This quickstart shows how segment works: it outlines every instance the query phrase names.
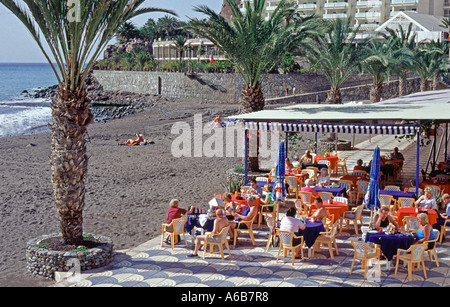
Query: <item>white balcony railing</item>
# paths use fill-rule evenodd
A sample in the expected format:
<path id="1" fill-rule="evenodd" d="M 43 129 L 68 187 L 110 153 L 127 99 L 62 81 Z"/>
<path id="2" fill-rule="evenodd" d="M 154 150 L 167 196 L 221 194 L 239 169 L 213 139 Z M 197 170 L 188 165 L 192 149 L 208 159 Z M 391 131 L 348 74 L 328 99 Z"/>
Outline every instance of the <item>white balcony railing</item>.
<path id="1" fill-rule="evenodd" d="M 347 16 L 347 14 L 343 13 L 341 14 L 324 14 L 323 17 L 325 19 L 331 19 L 346 18 Z"/>
<path id="2" fill-rule="evenodd" d="M 356 4 L 357 7 L 377 7 L 382 5 L 382 1 L 357 1 Z"/>
<path id="3" fill-rule="evenodd" d="M 324 6 L 326 8 L 346 8 L 348 7 L 348 3 L 346 2 L 335 2 L 331 3 L 325 3 Z"/>
<path id="4" fill-rule="evenodd" d="M 316 9 L 316 4 L 299 4 L 297 7 L 297 9 Z"/>
<path id="5" fill-rule="evenodd" d="M 391 5 L 414 5 L 418 4 L 418 0 L 392 0 L 391 3 Z"/>

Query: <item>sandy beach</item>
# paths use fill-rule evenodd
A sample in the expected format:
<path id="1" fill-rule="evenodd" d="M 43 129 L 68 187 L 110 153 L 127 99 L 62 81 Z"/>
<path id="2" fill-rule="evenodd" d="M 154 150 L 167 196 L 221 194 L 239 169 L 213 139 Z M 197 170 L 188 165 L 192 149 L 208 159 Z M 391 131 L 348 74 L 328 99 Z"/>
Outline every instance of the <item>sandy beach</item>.
<path id="1" fill-rule="evenodd" d="M 171 143 L 178 136 L 171 133 L 173 123 L 181 121 L 192 123 L 194 114 L 202 113 L 204 122 L 210 121 L 218 114 L 223 116 L 236 113 L 239 105 L 215 105 L 165 99 L 161 99 L 158 104 L 143 112 L 105 123 L 90 125 L 89 133 L 88 153 L 90 157 L 87 184 L 86 206 L 84 212 L 84 231 L 108 236 L 112 238 L 116 250 L 132 248 L 161 234 L 161 223 L 165 222 L 168 205 L 171 199 L 176 198 L 180 199 L 180 207 L 187 208 L 192 205 L 205 207 L 216 191 L 223 191 L 226 170 L 241 164 L 242 158 L 174 158 L 171 152 Z M 50 176 L 49 158 L 50 152 L 50 134 L 37 134 L 4 138 L 0 138 L 0 230 L 0 286 L 45 286 L 55 283 L 41 278 L 34 277 L 26 270 L 25 247 L 28 240 L 46 234 L 59 232 L 58 216 L 53 202 L 53 192 Z M 144 146 L 119 146 L 118 143 L 134 137 L 137 132 L 155 143 Z"/>

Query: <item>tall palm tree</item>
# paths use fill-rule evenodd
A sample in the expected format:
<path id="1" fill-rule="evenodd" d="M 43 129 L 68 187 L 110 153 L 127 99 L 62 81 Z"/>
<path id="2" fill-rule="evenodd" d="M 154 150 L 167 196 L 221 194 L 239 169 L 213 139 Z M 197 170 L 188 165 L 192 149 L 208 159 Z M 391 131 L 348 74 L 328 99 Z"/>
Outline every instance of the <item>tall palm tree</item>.
<path id="1" fill-rule="evenodd" d="M 415 46 L 416 33 L 412 29 L 413 24 L 409 23 L 408 27 L 405 31 L 401 25 L 395 30 L 387 27 L 386 30 L 388 34 L 383 36 L 387 39 L 390 38 L 396 38 L 396 48 L 398 49 L 402 48 L 406 48 L 412 51 L 414 50 Z M 407 82 L 406 84 L 407 75 L 408 71 L 412 71 L 415 66 L 406 64 L 398 70 L 399 78 L 400 76 L 399 83 L 399 96 L 403 96 L 406 95 L 406 90 Z"/>
<path id="2" fill-rule="evenodd" d="M 381 101 L 383 83 L 390 78 L 391 74 L 396 71 L 400 67 L 404 67 L 405 64 L 409 65 L 412 63 L 413 53 L 407 48 L 396 48 L 396 39 L 391 38 L 384 40 L 379 40 L 377 36 L 375 39 L 371 39 L 362 47 L 365 49 L 364 58 L 360 61 L 362 72 L 368 73 L 372 79 L 372 83 L 370 91 L 370 100 L 372 103 Z"/>
<path id="3" fill-rule="evenodd" d="M 187 48 L 186 44 L 187 38 L 181 35 L 177 35 L 175 38 L 174 43 L 171 47 L 175 49 L 177 52 L 179 56 L 179 62 L 181 63 L 182 61 L 184 52 L 188 49 Z"/>
<path id="4" fill-rule="evenodd" d="M 85 137 L 88 125 L 94 120 L 90 110 L 90 102 L 87 97 L 85 81 L 97 58 L 121 25 L 131 18 L 144 13 L 164 11 L 175 14 L 173 12 L 156 8 L 138 8 L 145 0 L 77 0 L 70 7 L 67 0 L 25 0 L 21 1 L 9 0 L 0 0 L 2 4 L 14 14 L 27 28 L 50 64 L 59 82 L 56 98 L 51 101 L 52 121 L 49 125 L 51 132 L 51 151 L 50 162 L 55 204 L 60 218 L 60 229 L 65 243 L 78 245 L 82 240 L 83 211 L 85 204 L 85 180 L 87 172 L 88 160 Z M 50 49 L 50 55 L 43 46 L 45 41 Z"/>
<path id="5" fill-rule="evenodd" d="M 421 91 L 426 91 L 431 90 L 431 84 L 432 84 L 436 74 L 445 69 L 447 61 L 446 62 L 447 53 L 448 51 L 443 49 L 440 44 L 433 42 L 428 43 L 424 43 L 417 45 L 414 51 L 414 70 L 419 76 L 421 80 L 421 84 L 420 87 Z"/>
<path id="6" fill-rule="evenodd" d="M 348 19 L 338 19 L 330 21 L 324 36 L 318 37 L 317 41 L 312 39 L 305 50 L 309 60 L 317 71 L 325 76 L 329 82 L 331 87 L 328 93 L 326 102 L 330 104 L 338 104 L 342 103 L 342 99 L 340 89 L 341 85 L 357 72 L 361 56 L 361 48 L 355 45 L 355 39 L 358 29 L 353 29 L 351 25 L 351 21 L 349 17 Z"/>
<path id="7" fill-rule="evenodd" d="M 240 10 L 235 0 L 226 0 L 232 12 L 231 23 L 206 6 L 197 6 L 193 10 L 205 14 L 208 18 L 203 20 L 191 19 L 187 28 L 208 39 L 224 52 L 225 57 L 233 64 L 244 80 L 244 84 L 241 100 L 241 113 L 263 110 L 265 103 L 261 85 L 268 73 L 282 61 L 286 53 L 302 41 L 316 32 L 312 22 L 313 17 L 294 20 L 287 20 L 294 10 L 294 2 L 281 0 L 268 20 L 265 19 L 265 0 L 244 1 L 245 13 Z"/>

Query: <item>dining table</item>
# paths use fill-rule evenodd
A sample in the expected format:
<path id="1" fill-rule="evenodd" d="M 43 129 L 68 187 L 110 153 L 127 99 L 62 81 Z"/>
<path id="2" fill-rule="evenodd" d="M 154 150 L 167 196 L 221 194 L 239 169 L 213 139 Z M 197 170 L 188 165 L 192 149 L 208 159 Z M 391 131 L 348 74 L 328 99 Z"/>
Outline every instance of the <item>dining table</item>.
<path id="1" fill-rule="evenodd" d="M 395 217 L 400 228 L 401 227 L 403 226 L 403 218 L 406 216 L 417 216 L 422 211 L 427 213 L 430 225 L 433 225 L 437 223 L 437 220 L 438 216 L 436 210 L 432 209 L 422 209 L 414 207 L 407 207 L 403 208 L 399 208 L 396 213 Z"/>
<path id="2" fill-rule="evenodd" d="M 314 157 L 314 162 L 316 163 L 321 160 L 326 160 L 330 162 L 329 168 L 330 170 L 334 170 L 339 159 L 338 156 L 330 155 L 317 155 L 315 156 Z"/>
<path id="3" fill-rule="evenodd" d="M 415 196 L 415 192 L 394 191 L 386 190 L 380 190 L 379 193 L 381 195 L 389 195 L 393 196 L 393 198 L 397 200 L 400 197 L 412 198 L 416 198 Z"/>
<path id="4" fill-rule="evenodd" d="M 317 192 L 328 192 L 333 194 L 333 196 L 345 196 L 344 193 L 346 190 L 347 189 L 343 186 L 339 186 L 335 187 L 331 186 L 327 187 L 313 186 L 312 188 Z"/>
<path id="5" fill-rule="evenodd" d="M 232 194 L 231 197 L 232 201 L 236 203 L 240 204 L 241 208 L 242 211 L 246 209 L 248 205 L 246 196 L 238 196 L 237 198 L 235 194 Z M 255 197 L 255 202 L 258 209 L 259 210 L 261 200 L 259 199 L 261 198 L 256 195 L 254 195 Z"/>
<path id="6" fill-rule="evenodd" d="M 390 268 L 389 263 L 397 253 L 397 249 L 408 249 L 413 243 L 414 238 L 412 234 L 407 232 L 404 233 L 388 234 L 384 231 L 380 232 L 376 230 L 369 230 L 366 234 L 365 238 L 365 242 L 371 242 L 379 245 L 381 250 L 386 258 L 388 270 Z"/>
<path id="7" fill-rule="evenodd" d="M 308 257 L 310 258 L 312 253 L 312 249 L 314 245 L 317 238 L 320 234 L 321 232 L 325 232 L 325 228 L 322 222 L 320 221 L 311 222 L 309 218 L 300 218 L 305 224 L 306 228 L 300 231 L 304 239 L 304 241 L 308 249 Z"/>
<path id="8" fill-rule="evenodd" d="M 331 204 L 329 200 L 327 201 L 323 201 L 323 205 L 327 210 L 330 214 L 334 214 L 334 217 L 335 221 L 341 217 L 345 212 L 349 210 L 348 204 L 342 202 L 332 201 L 332 203 Z M 315 205 L 313 203 L 311 206 L 312 209 L 316 209 Z"/>

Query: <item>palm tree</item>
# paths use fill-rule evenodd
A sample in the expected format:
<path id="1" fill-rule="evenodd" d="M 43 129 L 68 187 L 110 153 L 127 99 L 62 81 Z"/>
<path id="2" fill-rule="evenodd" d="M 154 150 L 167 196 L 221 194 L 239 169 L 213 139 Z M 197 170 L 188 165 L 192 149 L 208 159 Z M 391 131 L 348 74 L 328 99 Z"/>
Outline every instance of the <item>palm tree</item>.
<path id="1" fill-rule="evenodd" d="M 230 61 L 241 75 L 245 83 L 241 98 L 241 113 L 263 110 L 265 104 L 261 84 L 271 70 L 282 62 L 284 55 L 301 41 L 314 34 L 315 30 L 310 21 L 315 18 L 310 17 L 293 21 L 285 19 L 294 12 L 294 5 L 291 1 L 281 0 L 269 19 L 265 21 L 265 0 L 244 1 L 245 13 L 240 10 L 235 0 L 226 0 L 232 12 L 232 19 L 229 23 L 224 17 L 219 15 L 206 6 L 197 6 L 193 10 L 205 14 L 208 18 L 203 20 L 191 19 L 187 27 L 195 33 L 208 39 L 224 52 L 225 57 Z"/>
<path id="2" fill-rule="evenodd" d="M 187 51 L 187 46 L 185 46 L 187 39 L 187 38 L 181 35 L 177 35 L 175 38 L 174 43 L 174 45 L 172 45 L 172 49 L 173 47 L 177 52 L 179 56 L 179 62 L 181 63 L 183 58 L 183 54 L 186 49 Z"/>
<path id="3" fill-rule="evenodd" d="M 133 39 L 137 36 L 139 36 L 139 31 L 134 24 L 128 21 L 127 21 L 117 30 L 116 35 L 119 41 L 125 43 Z"/>
<path id="4" fill-rule="evenodd" d="M 412 31 L 412 25 L 414 24 L 410 23 L 405 31 L 401 25 L 399 25 L 399 28 L 395 30 L 387 27 L 386 30 L 389 34 L 384 36 L 386 39 L 391 38 L 396 38 L 396 48 L 400 49 L 401 48 L 406 48 L 413 51 L 415 45 L 416 33 Z M 406 88 L 407 82 L 406 84 L 407 75 L 408 71 L 412 71 L 414 67 L 411 65 L 406 64 L 401 68 L 399 69 L 398 73 L 400 78 L 399 81 L 399 96 L 402 96 L 406 95 Z"/>
<path id="5" fill-rule="evenodd" d="M 317 40 L 311 40 L 305 50 L 309 60 L 317 71 L 325 76 L 329 82 L 331 87 L 327 96 L 326 102 L 330 104 L 342 104 L 342 99 L 340 89 L 341 85 L 357 72 L 361 56 L 361 49 L 354 42 L 356 34 L 359 28 L 355 29 L 352 28 L 350 18 L 346 19 L 337 19 L 329 22 L 325 35 L 317 38 Z"/>
<path id="6" fill-rule="evenodd" d="M 51 102 L 52 122 L 49 126 L 51 133 L 51 151 L 50 162 L 55 204 L 60 218 L 60 229 L 64 243 L 77 245 L 82 242 L 83 211 L 85 204 L 85 180 L 87 172 L 88 160 L 85 137 L 88 125 L 94 120 L 90 110 L 90 102 L 87 96 L 85 81 L 99 55 L 120 27 L 131 18 L 144 13 L 164 11 L 169 13 L 173 12 L 156 8 L 138 8 L 145 0 L 79 0 L 69 7 L 67 0 L 25 0 L 21 1 L 9 0 L 0 0 L 3 5 L 15 15 L 27 28 L 50 64 L 59 82 L 56 98 Z M 49 46 L 50 55 L 44 47 L 44 41 Z"/>
<path id="7" fill-rule="evenodd" d="M 391 38 L 389 39 L 380 41 L 377 37 L 368 41 L 363 48 L 365 49 L 364 58 L 360 61 L 362 71 L 369 74 L 372 79 L 372 84 L 370 92 L 370 100 L 372 103 L 381 101 L 383 83 L 390 78 L 391 74 L 396 71 L 398 67 L 402 67 L 406 64 L 410 65 L 412 62 L 413 54 L 409 49 L 405 48 L 396 49 L 396 40 Z"/>
<path id="8" fill-rule="evenodd" d="M 448 51 L 443 49 L 440 45 L 433 42 L 428 43 L 424 43 L 417 45 L 414 51 L 414 70 L 419 76 L 421 80 L 421 84 L 420 87 L 421 91 L 427 91 L 431 89 L 431 84 L 432 84 L 436 74 L 445 69 L 447 63 L 446 59 Z"/>

